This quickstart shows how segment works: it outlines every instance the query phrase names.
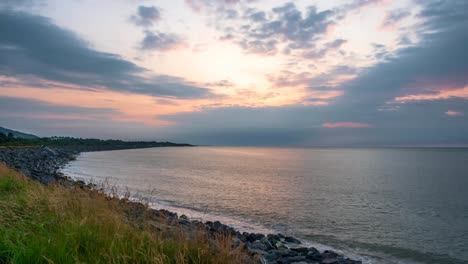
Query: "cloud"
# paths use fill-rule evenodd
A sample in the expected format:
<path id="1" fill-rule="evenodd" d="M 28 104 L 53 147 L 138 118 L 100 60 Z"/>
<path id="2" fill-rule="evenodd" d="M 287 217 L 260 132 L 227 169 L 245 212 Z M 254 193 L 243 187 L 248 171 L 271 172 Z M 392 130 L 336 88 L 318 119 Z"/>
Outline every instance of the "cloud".
<path id="1" fill-rule="evenodd" d="M 310 80 L 311 80 L 313 75 L 309 72 L 303 71 L 305 72 L 300 72 L 298 73 L 287 70 L 284 70 L 277 74 L 271 74 L 267 76 L 268 80 L 275 86 L 275 88 L 289 87 L 302 86 L 308 85 Z"/>
<path id="2" fill-rule="evenodd" d="M 464 116 L 464 113 L 459 111 L 449 110 L 445 112 L 446 115 L 451 116 Z"/>
<path id="3" fill-rule="evenodd" d="M 25 8 L 32 7 L 38 5 L 43 5 L 45 0 L 2 0 L 0 3 L 0 9 L 10 9 Z"/>
<path id="4" fill-rule="evenodd" d="M 87 89 L 92 88 L 103 88 L 117 91 L 137 93 L 158 96 L 189 98 L 209 97 L 213 95 L 210 89 L 195 86 L 182 79 L 178 79 L 179 83 L 175 82 L 168 83 L 158 82 L 158 76 L 148 77 L 142 77 L 143 72 L 148 76 L 148 70 L 137 65 L 114 54 L 97 51 L 91 48 L 87 42 L 78 37 L 74 33 L 56 26 L 48 18 L 10 10 L 0 10 L 0 60 L 0 75 L 22 78 L 26 76 L 32 76 L 42 79 L 65 83 L 71 83 Z M 164 40 L 162 46 L 166 48 L 172 45 L 173 41 Z"/>
<path id="5" fill-rule="evenodd" d="M 308 51 L 303 53 L 302 57 L 304 58 L 311 59 L 321 59 L 327 55 L 328 53 L 339 50 L 347 41 L 343 39 L 337 39 L 332 42 L 326 43 L 322 49 Z"/>
<path id="6" fill-rule="evenodd" d="M 119 111 L 109 108 L 94 108 L 59 105 L 51 104 L 37 100 L 11 97 L 0 96 L 0 117 L 30 116 L 34 116 L 36 117 L 41 116 L 43 117 L 61 115 L 85 116 L 100 119 L 114 115 L 118 115 Z"/>
<path id="7" fill-rule="evenodd" d="M 200 12 L 207 9 L 212 10 L 218 11 L 219 9 L 223 9 L 226 7 L 228 7 L 239 3 L 243 1 L 239 0 L 185 0 L 185 3 L 195 12 Z M 252 2 L 256 0 L 254 0 L 247 0 L 244 2 Z"/>
<path id="8" fill-rule="evenodd" d="M 425 93 L 405 95 L 403 96 L 397 97 L 393 100 L 396 102 L 400 102 L 405 103 L 413 101 L 434 100 L 444 100 L 452 98 L 463 98 L 468 100 L 468 86 L 466 86 L 466 87 L 458 89 L 443 89 L 446 87 L 438 87 L 442 90 L 438 91 L 429 91 Z"/>
<path id="9" fill-rule="evenodd" d="M 318 12 L 316 6 L 309 6 L 306 12 L 300 11 L 292 1 L 281 6 L 272 8 L 268 13 L 253 9 L 247 9 L 242 17 L 250 21 L 249 25 L 242 23 L 233 25 L 231 24 L 224 30 L 224 34 L 222 38 L 231 40 L 238 44 L 245 52 L 268 55 L 272 55 L 276 54 L 281 46 L 286 46 L 290 49 L 300 49 L 313 47 L 312 43 L 321 35 L 325 33 L 329 26 L 334 24 L 332 19 L 333 11 L 327 10 Z"/>
<path id="10" fill-rule="evenodd" d="M 425 22 L 422 29 L 421 41 L 415 46 L 400 49 L 394 56 L 369 68 L 363 69 L 358 77 L 342 85 L 343 90 L 349 91 L 339 99 L 342 106 L 347 108 L 356 106 L 372 108 L 391 100 L 411 94 L 421 94 L 425 92 L 426 84 L 442 81 L 446 82 L 438 89 L 442 90 L 448 87 L 465 87 L 468 83 L 468 54 L 464 45 L 468 40 L 468 15 L 458 10 L 465 9 L 468 5 L 466 1 L 442 2 L 428 2 L 418 16 Z M 441 10 L 436 13 L 433 8 Z M 432 88 L 430 92 L 435 93 Z"/>
<path id="11" fill-rule="evenodd" d="M 272 78 L 278 85 L 309 86 L 311 91 L 318 90 L 343 91 L 342 95 L 335 98 L 326 105 L 293 105 L 277 107 L 230 107 L 204 108 L 197 112 L 169 115 L 160 118 L 177 123 L 171 129 L 175 136 L 187 138 L 202 144 L 284 145 L 337 146 L 371 146 L 404 145 L 447 144 L 468 144 L 468 123 L 465 116 L 458 115 L 455 123 L 453 118 L 447 118 L 447 111 L 464 113 L 468 112 L 467 98 L 460 92 L 468 85 L 468 56 L 465 45 L 468 41 L 468 14 L 462 10 L 467 10 L 468 1 L 421 1 L 422 9 L 417 16 L 424 22 L 419 29 L 422 33 L 420 41 L 416 45 L 401 48 L 391 57 L 374 65 L 359 69 L 348 66 L 338 66 L 314 78 L 306 72 L 296 74 L 292 72 L 282 74 L 279 78 Z M 412 100 L 405 103 L 394 103 L 395 98 L 421 94 L 432 96 L 432 100 Z M 359 126 L 367 129 L 324 129 L 323 125 L 328 123 L 329 127 Z M 338 75 L 354 77 L 337 82 Z M 323 101 L 312 97 L 311 102 Z M 383 111 L 384 107 L 393 111 Z"/>
<path id="12" fill-rule="evenodd" d="M 182 38 L 174 34 L 169 33 L 155 32 L 146 30 L 144 39 L 142 40 L 140 48 L 143 50 L 160 51 L 165 51 L 178 48 L 184 46 L 184 42 Z"/>
<path id="13" fill-rule="evenodd" d="M 160 9 L 154 6 L 139 6 L 138 9 L 137 14 L 132 16 L 130 18 L 136 25 L 144 27 L 148 27 L 159 21 L 161 18 L 161 13 Z"/>
<path id="14" fill-rule="evenodd" d="M 468 112 L 468 105 L 465 100 L 455 99 L 431 102 L 424 101 L 401 105 L 398 111 L 383 112 L 357 106 L 344 112 L 336 104 L 325 106 L 302 106 L 294 105 L 275 107 L 228 107 L 204 108 L 199 111 L 161 116 L 157 117 L 175 123 L 174 126 L 163 129 L 161 133 L 171 139 L 185 140 L 197 144 L 246 145 L 305 146 L 378 146 L 444 144 L 468 144 L 468 123 L 465 116 L 459 116 L 456 121 L 441 114 L 450 109 L 456 109 L 460 112 Z M 352 120 L 352 123 L 369 124 L 370 127 L 359 129 L 327 129 L 321 126 L 325 123 L 340 123 L 344 120 Z"/>
<path id="15" fill-rule="evenodd" d="M 370 124 L 353 122 L 336 122 L 334 123 L 325 123 L 321 124 L 321 127 L 326 128 L 368 128 L 372 126 Z"/>
<path id="16" fill-rule="evenodd" d="M 111 108 L 87 107 L 82 107 L 53 104 L 38 100 L 13 97 L 8 97 L 0 96 L 0 126 L 16 129 L 22 131 L 26 131 L 37 135 L 47 137 L 54 136 L 70 136 L 92 138 L 115 139 L 117 138 L 131 140 L 159 140 L 166 141 L 161 137 L 156 127 L 148 126 L 143 123 L 134 121 L 124 121 L 120 118 L 122 113 L 115 109 Z"/>
<path id="17" fill-rule="evenodd" d="M 340 85 L 344 83 L 347 84 L 347 80 L 353 78 L 360 73 L 361 69 L 349 66 L 343 65 L 333 67 L 329 70 L 323 73 L 313 77 L 306 80 L 309 86 L 314 89 L 318 87 L 335 87 Z M 343 89 L 343 87 L 340 88 Z"/>
<path id="18" fill-rule="evenodd" d="M 388 1 L 384 0 L 354 0 L 349 3 L 343 5 L 335 10 L 337 13 L 341 13 L 341 15 L 343 15 L 349 12 L 362 9 L 370 6 L 381 5 L 386 3 Z"/>
<path id="19" fill-rule="evenodd" d="M 402 47 L 390 57 L 366 68 L 338 65 L 316 77 L 306 71 L 281 73 L 279 77 L 270 79 L 280 86 L 300 86 L 306 89 L 303 104 L 269 107 L 214 106 L 201 108 L 197 111 L 158 116 L 154 119 L 169 121 L 175 125 L 157 130 L 158 134 L 170 140 L 187 141 L 197 144 L 312 146 L 362 146 L 444 144 L 468 144 L 468 123 L 466 114 L 447 118 L 455 113 L 468 113 L 468 105 L 464 90 L 468 83 L 468 55 L 465 47 L 468 40 L 468 16 L 465 11 L 468 6 L 466 1 L 421 1 L 421 12 L 415 15 L 422 24 L 416 30 L 421 32 L 420 39 L 411 46 Z M 110 89 L 181 98 L 194 98 L 214 96 L 206 87 L 225 84 L 222 80 L 200 86 L 182 79 L 170 76 L 140 77 L 148 74 L 147 70 L 113 54 L 104 53 L 91 49 L 88 44 L 73 34 L 35 16 L 21 15 L 13 25 L 10 18 L 2 14 L 0 18 L 0 74 L 22 77 L 29 75 L 54 81 L 71 83 L 92 88 L 106 87 Z M 233 26 L 231 41 L 248 41 L 246 48 L 254 47 L 253 51 L 272 55 L 271 50 L 281 51 L 284 45 L 300 52 L 314 48 L 322 48 L 317 41 L 324 33 L 320 33 L 320 25 L 334 22 L 335 11 L 322 20 L 315 9 L 316 29 L 309 36 L 294 26 L 305 22 L 309 14 L 290 4 L 267 12 L 264 20 L 252 21 L 250 26 Z M 118 123 L 96 117 L 92 120 L 54 122 L 50 119 L 25 118 L 20 120 L 27 126 L 35 125 L 48 133 L 47 127 L 60 126 L 60 132 L 73 135 L 96 134 L 115 137 L 137 132 L 141 135 L 155 135 L 156 131 L 135 123 Z M 114 115 L 106 109 L 83 110 L 62 110 L 70 114 L 90 111 L 105 115 Z M 40 115 L 52 117 L 63 109 L 49 110 L 35 107 Z M 353 8 L 380 3 L 379 1 L 355 1 Z M 20 122 L 18 118 L 10 118 L 3 116 L 1 122 L 8 125 Z M 291 20 L 291 35 L 283 31 Z M 355 129 L 345 129 L 351 124 L 361 124 Z M 172 100 L 165 99 L 157 103 L 173 104 Z M 426 96 L 413 100 L 409 100 L 407 96 Z M 232 9 L 232 3 L 218 2 Z M 12 28 L 22 33 L 16 38 Z M 251 90 L 238 91 L 248 96 Z M 34 28 L 25 30 L 21 23 Z M 217 5 L 217 1 L 207 1 L 211 5 Z M 384 51 L 385 47 L 377 47 L 376 51 Z M 271 30 L 260 31 L 264 25 Z M 7 116 L 8 110 L 2 109 L 2 114 Z M 405 103 L 396 100 L 407 97 Z M 85 131 L 78 127 L 93 127 Z M 322 127 L 327 124 L 337 129 Z M 41 32 L 39 37 L 35 37 L 35 32 Z"/>
<path id="20" fill-rule="evenodd" d="M 398 10 L 393 10 L 387 13 L 385 18 L 382 24 L 382 27 L 388 27 L 393 26 L 402 20 L 410 16 L 411 16 L 411 12 L 407 10 L 403 9 L 396 9 Z"/>
<path id="21" fill-rule="evenodd" d="M 226 10 L 225 11 L 225 18 L 228 19 L 233 19 L 237 18 L 239 14 L 238 13 L 235 9 L 228 9 Z"/>
<path id="22" fill-rule="evenodd" d="M 263 22 L 267 20 L 266 15 L 267 14 L 263 11 L 258 11 L 253 13 L 248 16 L 249 18 L 250 19 L 255 22 Z"/>
<path id="23" fill-rule="evenodd" d="M 297 73 L 285 70 L 276 75 L 268 75 L 267 77 L 275 89 L 295 87 L 300 87 L 304 88 L 305 96 L 303 104 L 321 106 L 328 105 L 339 97 L 344 95 L 346 91 L 345 92 L 344 88 L 340 85 L 355 77 L 359 73 L 359 69 L 346 66 L 337 66 L 324 73 L 318 75 L 314 75 L 308 72 L 301 72 Z"/>
<path id="24" fill-rule="evenodd" d="M 234 85 L 234 83 L 232 81 L 228 80 L 219 80 L 219 81 L 207 83 L 204 85 L 211 87 L 233 87 Z"/>

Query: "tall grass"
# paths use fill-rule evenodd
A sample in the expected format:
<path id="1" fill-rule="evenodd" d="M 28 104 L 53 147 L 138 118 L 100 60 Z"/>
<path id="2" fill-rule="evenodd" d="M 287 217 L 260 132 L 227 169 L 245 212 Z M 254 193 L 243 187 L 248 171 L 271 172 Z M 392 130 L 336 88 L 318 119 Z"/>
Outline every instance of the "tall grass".
<path id="1" fill-rule="evenodd" d="M 248 263 L 251 259 L 240 249 L 232 249 L 230 238 L 221 236 L 214 239 L 201 230 L 187 230 L 179 226 L 168 225 L 164 220 L 146 216 L 145 212 L 137 212 L 134 205 L 115 198 L 111 198 L 99 192 L 77 188 L 67 188 L 60 186 L 45 186 L 27 179 L 15 171 L 11 170 L 0 164 L 0 263 L 201 263 Z"/>

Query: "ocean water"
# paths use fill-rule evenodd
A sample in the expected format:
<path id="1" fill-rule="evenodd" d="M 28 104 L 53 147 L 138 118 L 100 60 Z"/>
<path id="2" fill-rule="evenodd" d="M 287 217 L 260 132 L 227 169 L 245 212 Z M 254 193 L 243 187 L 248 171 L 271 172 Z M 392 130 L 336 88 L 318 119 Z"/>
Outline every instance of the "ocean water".
<path id="1" fill-rule="evenodd" d="M 245 231 L 279 232 L 296 236 L 319 248 L 331 248 L 368 263 L 468 263 L 468 149 L 422 148 L 370 148 L 366 149 L 292 148 L 191 147 L 185 148 L 159 148 L 83 153 L 63 169 L 64 173 L 74 178 L 117 186 L 121 190 L 128 190 L 137 198 L 147 200 L 156 208 L 163 208 L 186 214 L 190 217 L 205 220 L 217 219 Z"/>

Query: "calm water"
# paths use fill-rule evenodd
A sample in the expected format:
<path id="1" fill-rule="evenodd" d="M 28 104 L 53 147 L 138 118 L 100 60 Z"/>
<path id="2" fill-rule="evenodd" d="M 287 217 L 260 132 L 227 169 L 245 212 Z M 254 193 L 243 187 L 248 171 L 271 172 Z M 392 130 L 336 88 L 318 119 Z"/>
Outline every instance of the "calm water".
<path id="1" fill-rule="evenodd" d="M 396 149 L 323 149 L 249 148 L 198 147 L 194 148 L 161 148 L 83 153 L 63 170 L 72 177 L 100 182 L 106 181 L 119 186 L 127 186 L 136 196 L 145 198 L 153 202 L 155 207 L 165 208 L 206 220 L 218 219 L 246 231 L 279 232 L 295 235 L 321 248 L 329 247 L 370 263 L 468 263 L 468 149 L 404 148 Z"/>

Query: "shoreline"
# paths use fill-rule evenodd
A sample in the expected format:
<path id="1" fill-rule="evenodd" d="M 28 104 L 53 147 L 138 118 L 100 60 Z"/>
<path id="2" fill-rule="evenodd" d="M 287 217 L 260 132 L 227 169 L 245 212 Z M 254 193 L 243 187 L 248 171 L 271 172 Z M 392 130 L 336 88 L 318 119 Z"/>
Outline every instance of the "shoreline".
<path id="1" fill-rule="evenodd" d="M 241 246 L 250 253 L 252 257 L 259 256 L 259 263 L 271 264 L 294 263 L 354 264 L 363 263 L 360 261 L 347 258 L 331 250 L 320 251 L 313 247 L 306 246 L 296 238 L 279 234 L 268 234 L 241 232 L 232 227 L 217 221 L 202 222 L 197 220 L 192 220 L 185 216 L 163 209 L 153 209 L 139 202 L 130 202 L 131 206 L 144 208 L 149 213 L 166 218 L 168 223 L 172 225 L 183 226 L 189 229 L 202 227 L 208 234 L 215 236 L 220 234 L 231 237 L 233 245 Z M 72 188 L 82 188 L 97 189 L 97 185 L 89 185 L 82 181 L 76 181 L 61 172 L 62 168 L 82 152 L 107 151 L 129 149 L 135 149 L 131 147 L 107 146 L 49 147 L 40 147 L 26 148 L 0 148 L 0 162 L 4 162 L 9 167 L 21 171 L 24 175 L 45 185 L 58 184 Z"/>

